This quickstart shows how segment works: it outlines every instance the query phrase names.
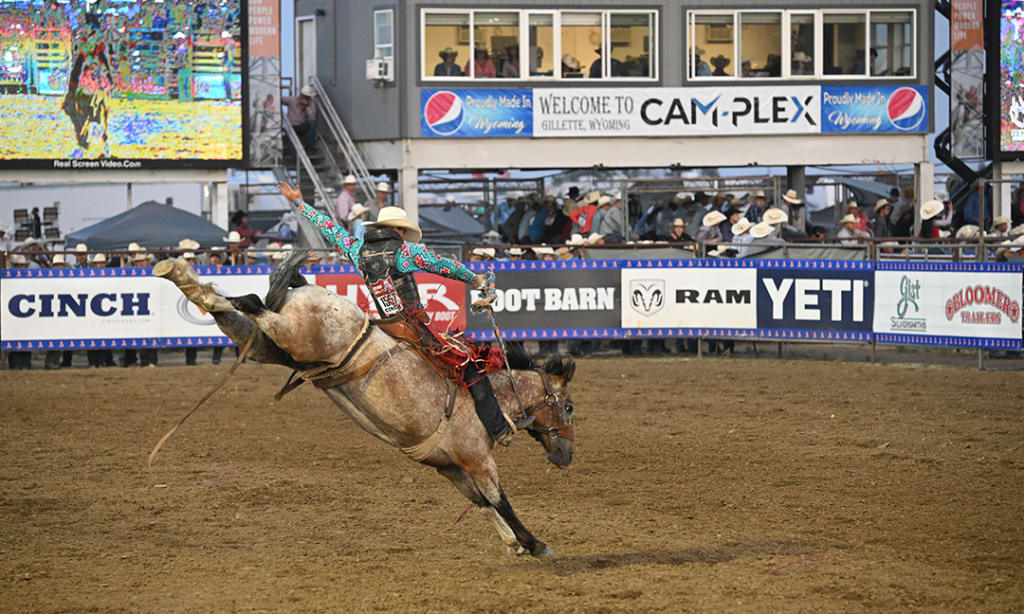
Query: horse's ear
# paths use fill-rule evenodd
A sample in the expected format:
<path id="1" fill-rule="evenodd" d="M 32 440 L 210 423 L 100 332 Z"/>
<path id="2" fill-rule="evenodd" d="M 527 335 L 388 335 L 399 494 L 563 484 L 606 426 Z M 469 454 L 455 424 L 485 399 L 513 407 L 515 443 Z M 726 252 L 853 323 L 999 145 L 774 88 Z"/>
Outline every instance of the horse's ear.
<path id="1" fill-rule="evenodd" d="M 576 368 L 576 362 L 570 359 L 567 361 L 566 370 L 565 368 L 564 376 L 566 383 L 570 382 L 573 378 L 575 374 Z"/>

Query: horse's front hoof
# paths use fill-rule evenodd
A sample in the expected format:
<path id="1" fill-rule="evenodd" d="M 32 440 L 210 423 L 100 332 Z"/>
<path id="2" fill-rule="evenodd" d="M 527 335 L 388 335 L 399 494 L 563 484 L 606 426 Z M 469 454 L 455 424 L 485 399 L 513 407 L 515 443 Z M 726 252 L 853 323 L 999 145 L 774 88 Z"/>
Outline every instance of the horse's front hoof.
<path id="1" fill-rule="evenodd" d="M 547 545 L 542 542 L 537 542 L 531 549 L 531 555 L 535 557 L 542 558 L 554 557 L 554 552 Z"/>

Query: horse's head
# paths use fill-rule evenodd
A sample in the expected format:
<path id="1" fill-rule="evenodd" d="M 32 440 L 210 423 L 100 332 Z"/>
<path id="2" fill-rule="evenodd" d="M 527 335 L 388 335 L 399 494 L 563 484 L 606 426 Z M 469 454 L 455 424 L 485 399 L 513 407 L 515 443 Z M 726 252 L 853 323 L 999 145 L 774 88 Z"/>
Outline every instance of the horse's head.
<path id="1" fill-rule="evenodd" d="M 543 446 L 551 463 L 563 469 L 569 465 L 573 457 L 574 447 L 573 404 L 568 386 L 575 373 L 576 363 L 571 359 L 557 359 L 549 359 L 544 365 L 534 370 L 540 379 L 540 400 L 530 403 L 524 399 L 527 404 L 527 415 L 532 415 L 535 421 L 527 427 L 529 434 Z"/>

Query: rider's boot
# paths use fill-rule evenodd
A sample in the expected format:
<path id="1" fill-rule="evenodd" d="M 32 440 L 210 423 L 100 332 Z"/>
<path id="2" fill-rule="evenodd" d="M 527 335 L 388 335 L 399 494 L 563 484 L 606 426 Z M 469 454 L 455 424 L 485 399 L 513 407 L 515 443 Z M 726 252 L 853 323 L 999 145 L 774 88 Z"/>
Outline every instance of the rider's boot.
<path id="1" fill-rule="evenodd" d="M 510 446 L 516 431 L 505 417 L 495 396 L 489 380 L 485 374 L 467 387 L 473 399 L 478 417 L 492 439 L 497 443 L 504 446 Z"/>
<path id="2" fill-rule="evenodd" d="M 214 291 L 211 284 L 200 284 L 198 276 L 185 260 L 180 258 L 162 260 L 153 267 L 153 275 L 165 278 L 175 283 L 190 301 L 208 312 L 234 311 L 232 304 Z"/>

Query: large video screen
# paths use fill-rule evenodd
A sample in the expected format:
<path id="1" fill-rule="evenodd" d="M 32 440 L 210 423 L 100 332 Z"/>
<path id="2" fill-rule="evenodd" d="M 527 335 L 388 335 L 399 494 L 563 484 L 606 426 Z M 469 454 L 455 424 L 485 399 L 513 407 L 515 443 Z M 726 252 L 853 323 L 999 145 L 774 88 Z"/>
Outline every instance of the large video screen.
<path id="1" fill-rule="evenodd" d="M 999 106 L 1000 106 L 998 131 L 1000 140 L 1000 153 L 1024 155 L 1024 0 L 1001 0 L 999 27 Z"/>
<path id="2" fill-rule="evenodd" d="M 91 169 L 210 167 L 238 166 L 244 161 L 245 57 L 245 0 L 0 0 L 0 166 L 11 168 Z"/>

